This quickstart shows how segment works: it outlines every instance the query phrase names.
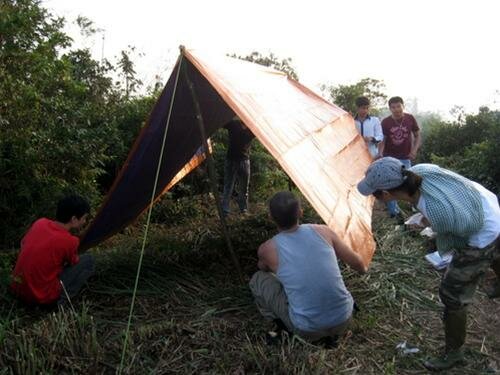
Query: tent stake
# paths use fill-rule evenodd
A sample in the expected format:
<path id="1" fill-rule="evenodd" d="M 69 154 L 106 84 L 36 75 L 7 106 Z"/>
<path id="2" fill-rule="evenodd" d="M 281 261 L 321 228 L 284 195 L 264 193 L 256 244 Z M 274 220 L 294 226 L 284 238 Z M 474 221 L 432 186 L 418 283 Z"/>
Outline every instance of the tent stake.
<path id="1" fill-rule="evenodd" d="M 198 99 L 194 89 L 193 83 L 189 77 L 185 64 L 183 64 L 183 70 L 188 85 L 195 109 L 197 122 L 199 127 L 201 137 L 206 151 L 207 159 L 208 172 L 212 193 L 216 202 L 217 209 L 219 217 L 229 252 L 240 279 L 243 284 L 245 280 L 239 261 L 234 251 L 222 209 L 216 182 L 215 169 L 213 158 L 208 145 L 208 139 L 206 135 L 204 123 Z"/>

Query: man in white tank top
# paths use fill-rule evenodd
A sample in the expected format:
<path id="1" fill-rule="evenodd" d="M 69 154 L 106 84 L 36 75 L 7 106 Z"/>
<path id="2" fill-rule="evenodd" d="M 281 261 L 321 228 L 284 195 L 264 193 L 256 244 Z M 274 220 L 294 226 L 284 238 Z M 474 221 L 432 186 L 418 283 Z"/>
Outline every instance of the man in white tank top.
<path id="1" fill-rule="evenodd" d="M 325 337 L 337 337 L 343 333 L 350 323 L 353 307 L 353 299 L 344 284 L 337 261 L 338 258 L 360 273 L 365 273 L 367 269 L 361 256 L 350 248 L 326 225 L 299 225 L 302 210 L 296 197 L 291 192 L 279 192 L 272 197 L 269 204 L 270 214 L 277 225 L 279 233 L 258 248 L 258 266 L 260 270 L 254 274 L 250 282 L 250 287 L 259 310 L 264 317 L 284 324 L 287 330 L 312 341 Z"/>

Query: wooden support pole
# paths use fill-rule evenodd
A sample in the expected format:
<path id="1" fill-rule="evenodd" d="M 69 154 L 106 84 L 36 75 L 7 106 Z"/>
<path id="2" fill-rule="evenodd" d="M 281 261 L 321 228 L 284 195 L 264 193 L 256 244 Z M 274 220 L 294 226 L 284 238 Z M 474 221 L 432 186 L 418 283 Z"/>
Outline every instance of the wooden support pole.
<path id="1" fill-rule="evenodd" d="M 182 67 L 185 78 L 188 85 L 195 109 L 196 118 L 200 132 L 201 140 L 204 145 L 207 158 L 208 174 L 213 195 L 216 202 L 217 209 L 223 232 L 229 252 L 240 279 L 243 284 L 245 279 L 239 262 L 232 245 L 229 232 L 222 209 L 219 195 L 217 187 L 217 183 L 215 167 L 212 155 L 208 143 L 208 139 L 206 135 L 204 123 L 198 99 L 192 82 L 189 76 L 186 68 L 186 64 L 183 58 Z M 181 45 L 181 54 L 185 53 L 183 48 Z"/>

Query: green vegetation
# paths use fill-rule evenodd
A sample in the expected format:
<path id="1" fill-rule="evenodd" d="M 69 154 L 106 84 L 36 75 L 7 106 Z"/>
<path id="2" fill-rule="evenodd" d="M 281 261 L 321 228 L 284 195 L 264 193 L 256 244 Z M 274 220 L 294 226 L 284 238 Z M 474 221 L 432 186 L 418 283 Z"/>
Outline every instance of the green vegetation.
<path id="1" fill-rule="evenodd" d="M 90 287 L 65 310 L 48 312 L 21 306 L 8 292 L 10 274 L 22 233 L 36 217 L 53 215 L 56 198 L 70 191 L 87 195 L 97 207 L 113 180 L 157 96 L 159 85 L 146 94 L 137 94 L 141 82 L 136 78 L 131 46 L 114 62 L 94 60 L 88 50 L 72 48 L 72 41 L 63 31 L 64 20 L 50 15 L 37 0 L 0 0 L 0 191 L 0 292 L 0 374 L 77 373 L 114 373 L 118 367 L 144 223 L 140 221 L 95 250 L 98 271 Z M 182 180 L 153 210 L 151 234 L 146 251 L 126 361 L 126 373 L 288 373 L 407 374 L 422 373 L 421 359 L 440 348 L 442 337 L 437 291 L 440 275 L 424 262 L 425 242 L 402 231 L 376 211 L 374 223 L 378 249 L 369 273 L 361 277 L 345 268 L 346 283 L 362 308 L 348 338 L 332 351 L 286 336 L 279 345 L 266 346 L 263 333 L 272 327 L 260 318 L 246 285 L 240 283 L 227 254 L 203 167 Z M 464 114 L 455 121 L 445 121 L 436 115 L 426 116 L 423 124 L 424 142 L 419 161 L 440 164 L 481 182 L 498 194 L 500 190 L 500 159 L 494 148 L 500 143 L 500 112 L 481 108 L 477 114 Z M 251 216 L 228 218 L 234 246 L 247 278 L 256 270 L 256 246 L 275 233 L 262 203 L 273 191 L 294 188 L 287 176 L 257 140 L 252 148 Z M 468 347 L 469 365 L 452 373 L 479 373 L 500 366 L 498 302 L 488 301 L 480 290 L 476 304 L 471 307 Z M 361 94 L 369 96 L 376 107 L 385 107 L 384 82 L 369 78 L 352 85 L 325 87 L 325 91 L 340 106 L 353 112 L 353 100 Z M 291 60 L 255 53 L 240 58 L 275 67 L 298 79 Z M 212 137 L 216 167 L 221 173 L 226 150 L 226 131 L 219 131 Z M 394 347 L 403 340 L 421 349 L 416 355 L 402 355 Z M 77 22 L 86 34 L 97 32 L 91 21 L 81 16 Z M 307 219 L 319 221 L 311 207 L 306 207 Z M 110 77 L 121 77 L 117 83 Z"/>
<path id="2" fill-rule="evenodd" d="M 437 295 L 440 276 L 423 258 L 426 249 L 424 240 L 394 228 L 394 224 L 377 212 L 375 232 L 378 248 L 369 273 L 361 277 L 349 269 L 343 269 L 346 283 L 361 308 L 349 335 L 334 349 L 308 344 L 299 339 L 285 336 L 281 343 L 270 346 L 265 343 L 265 332 L 273 326 L 261 319 L 246 284 L 241 284 L 228 256 L 214 210 L 209 195 L 196 202 L 202 213 L 198 216 L 186 216 L 181 226 L 154 224 L 146 251 L 126 359 L 125 373 L 281 373 L 410 374 L 423 373 L 422 359 L 439 350 L 442 340 L 441 313 Z M 74 310 L 48 312 L 27 309 L 10 298 L 2 288 L 0 310 L 1 367 L 5 373 L 114 373 L 119 365 L 124 332 L 135 275 L 142 228 L 141 223 L 94 251 L 98 262 L 96 277 L 80 297 L 73 301 Z M 499 322 L 493 318 L 500 302 L 488 301 L 480 289 L 472 310 L 467 349 L 470 364 L 449 374 L 481 373 L 487 370 L 500 355 Z M 263 205 L 252 205 L 253 217 L 231 217 L 229 223 L 235 248 L 247 278 L 256 270 L 256 246 L 276 232 L 269 221 Z M 395 347 L 403 340 L 420 349 L 418 354 L 403 355 Z M 307 206 L 307 220 L 319 220 Z"/>
<path id="3" fill-rule="evenodd" d="M 382 109 L 387 107 L 386 100 L 387 96 L 384 92 L 385 88 L 385 84 L 383 81 L 371 78 L 365 78 L 354 84 L 348 85 L 340 85 L 336 86 L 326 85 L 322 85 L 322 91 L 326 93 L 331 101 L 348 112 L 354 115 L 358 111 L 355 102 L 358 97 L 365 96 L 369 99 L 374 113 L 379 113 Z"/>
<path id="4" fill-rule="evenodd" d="M 478 114 L 470 114 L 451 122 L 437 122 L 427 129 L 421 155 L 421 161 L 434 163 L 462 174 L 480 183 L 497 194 L 500 194 L 500 157 L 496 148 L 500 143 L 500 111 L 492 111 L 485 107 L 481 107 Z"/>
<path id="5" fill-rule="evenodd" d="M 287 58 L 281 59 L 272 53 L 266 56 L 261 54 L 260 52 L 255 51 L 246 56 L 239 56 L 235 54 L 229 55 L 232 57 L 256 63 L 262 65 L 270 67 L 283 72 L 287 74 L 291 78 L 299 82 L 299 77 L 292 64 L 292 58 Z"/>
<path id="6" fill-rule="evenodd" d="M 98 62 L 93 60 L 88 50 L 72 50 L 70 38 L 62 31 L 64 19 L 54 17 L 35 0 L 3 1 L 0 4 L 0 188 L 0 243 L 5 247 L 13 247 L 25 229 L 35 218 L 53 212 L 53 203 L 60 196 L 71 191 L 82 193 L 97 203 L 101 198 L 102 191 L 113 177 L 127 153 L 133 139 L 154 102 L 154 96 L 143 98 L 128 97 L 137 82 L 133 78 L 133 64 L 127 60 L 125 51 L 117 68 L 107 61 Z M 114 84 L 110 74 L 123 72 L 126 86 Z M 92 31 L 89 21 L 80 23 L 88 33 Z"/>

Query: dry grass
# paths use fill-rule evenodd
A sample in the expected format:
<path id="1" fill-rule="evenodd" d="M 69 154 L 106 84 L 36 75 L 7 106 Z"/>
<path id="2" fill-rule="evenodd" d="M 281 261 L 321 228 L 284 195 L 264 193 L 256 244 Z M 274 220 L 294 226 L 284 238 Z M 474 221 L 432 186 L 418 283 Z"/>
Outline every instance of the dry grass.
<path id="1" fill-rule="evenodd" d="M 443 341 L 437 292 L 440 275 L 424 261 L 425 242 L 400 230 L 394 230 L 394 224 L 378 213 L 375 228 L 378 249 L 368 274 L 360 277 L 348 269 L 344 270 L 345 281 L 361 308 L 351 332 L 334 350 L 306 343 L 297 338 L 285 337 L 280 344 L 270 346 L 265 343 L 264 333 L 272 326 L 260 318 L 254 306 L 247 286 L 240 283 L 227 254 L 216 220 L 212 217 L 185 222 L 182 226 L 167 228 L 159 224 L 153 227 L 144 261 L 124 373 L 185 374 L 245 374 L 249 373 L 290 374 L 413 374 L 426 373 L 420 361 L 428 355 L 437 352 Z M 0 320 L 0 374 L 77 373 L 115 373 L 119 364 L 138 254 L 141 230 L 133 229 L 94 251 L 98 264 L 98 273 L 90 285 L 74 303 L 75 310 L 50 312 L 26 310 L 3 293 Z M 449 374 L 474 374 L 500 367 L 500 329 L 498 319 L 500 302 L 487 300 L 480 290 L 471 309 L 467 350 L 468 365 Z M 255 271 L 255 248 L 275 232 L 262 207 L 258 207 L 256 216 L 230 219 L 234 245 L 247 278 Z M 403 340 L 419 348 L 420 353 L 402 356 L 394 347 Z"/>

